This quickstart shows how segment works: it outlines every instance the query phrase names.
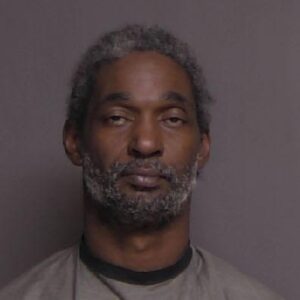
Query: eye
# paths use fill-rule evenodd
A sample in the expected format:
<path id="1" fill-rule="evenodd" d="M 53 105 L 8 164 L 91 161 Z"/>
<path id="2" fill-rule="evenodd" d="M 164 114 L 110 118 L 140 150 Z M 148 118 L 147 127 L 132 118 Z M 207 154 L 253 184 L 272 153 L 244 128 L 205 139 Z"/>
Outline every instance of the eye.
<path id="1" fill-rule="evenodd" d="M 120 126 L 124 125 L 127 121 L 129 121 L 128 119 L 120 115 L 112 115 L 108 117 L 107 118 L 107 123 L 115 126 Z"/>
<path id="2" fill-rule="evenodd" d="M 176 128 L 181 126 L 185 123 L 187 122 L 182 118 L 173 116 L 174 117 L 169 117 L 165 119 L 164 118 L 164 123 L 169 127 L 171 127 Z"/>

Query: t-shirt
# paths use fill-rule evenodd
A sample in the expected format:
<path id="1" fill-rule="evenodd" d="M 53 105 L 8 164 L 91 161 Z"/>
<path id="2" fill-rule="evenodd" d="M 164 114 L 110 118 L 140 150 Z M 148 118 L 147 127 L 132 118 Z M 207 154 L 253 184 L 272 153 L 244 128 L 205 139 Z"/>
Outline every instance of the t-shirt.
<path id="1" fill-rule="evenodd" d="M 15 280 L 0 292 L 0 300 L 70 300 L 105 300 L 122 299 L 147 300 L 151 299 L 174 300 L 192 300 L 196 299 L 203 300 L 284 300 L 282 298 L 255 280 L 241 273 L 227 263 L 202 249 L 192 247 L 192 255 L 188 264 L 176 277 L 151 284 L 134 284 L 110 278 L 102 274 L 93 272 L 80 257 L 78 244 L 55 254 Z"/>

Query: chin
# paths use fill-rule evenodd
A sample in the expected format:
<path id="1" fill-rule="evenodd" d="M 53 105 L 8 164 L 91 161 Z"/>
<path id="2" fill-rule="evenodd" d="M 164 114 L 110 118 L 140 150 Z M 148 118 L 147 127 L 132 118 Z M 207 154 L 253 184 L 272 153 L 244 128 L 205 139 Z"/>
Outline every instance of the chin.
<path id="1" fill-rule="evenodd" d="M 182 215 L 186 207 L 187 202 L 190 202 L 188 197 L 181 201 L 175 201 L 168 196 L 159 193 L 156 195 L 145 194 L 145 192 L 139 192 L 134 194 L 135 196 L 131 197 L 127 194 L 122 196 L 119 200 L 113 199 L 106 199 L 106 201 L 97 201 L 97 199 L 91 199 L 96 210 L 100 221 L 105 225 L 111 228 L 114 228 L 123 231 L 153 231 L 161 229 L 165 227 L 181 215 Z"/>

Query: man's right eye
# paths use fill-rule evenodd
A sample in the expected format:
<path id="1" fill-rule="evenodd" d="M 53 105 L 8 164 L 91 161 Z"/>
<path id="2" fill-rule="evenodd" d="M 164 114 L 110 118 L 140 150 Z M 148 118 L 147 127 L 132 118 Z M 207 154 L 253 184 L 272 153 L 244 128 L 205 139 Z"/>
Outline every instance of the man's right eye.
<path id="1" fill-rule="evenodd" d="M 128 119 L 122 116 L 118 115 L 114 115 L 107 117 L 107 123 L 115 126 L 121 126 L 125 124 L 128 120 Z"/>

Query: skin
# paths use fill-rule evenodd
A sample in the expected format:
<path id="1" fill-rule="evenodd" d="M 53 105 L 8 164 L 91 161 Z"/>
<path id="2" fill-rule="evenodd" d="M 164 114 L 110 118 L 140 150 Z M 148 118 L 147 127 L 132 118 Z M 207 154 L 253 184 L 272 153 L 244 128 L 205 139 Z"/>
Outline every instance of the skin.
<path id="1" fill-rule="evenodd" d="M 153 52 L 134 52 L 112 63 L 101 68 L 98 74 L 94 95 L 89 107 L 82 136 L 78 133 L 72 123 L 66 122 L 64 130 L 64 144 L 66 152 L 73 164 L 82 166 L 82 150 L 88 153 L 101 169 L 105 170 L 116 162 L 125 163 L 135 158 L 157 158 L 163 163 L 174 168 L 181 174 L 186 166 L 196 161 L 199 170 L 203 167 L 208 158 L 210 142 L 208 135 L 200 133 L 196 118 L 195 106 L 190 79 L 182 67 L 166 56 Z M 172 265 L 181 257 L 189 239 L 189 200 L 186 204 L 181 214 L 165 226 L 158 230 L 136 231 L 127 231 L 122 228 L 113 228 L 102 223 L 92 203 L 85 193 L 85 222 L 84 235 L 89 246 L 94 255 L 114 264 L 136 271 L 150 271 L 160 269 Z M 158 193 L 167 193 L 169 186 L 167 181 L 161 178 L 149 179 L 156 188 L 148 190 L 142 190 L 144 178 L 131 177 L 124 177 L 119 180 L 118 184 L 120 190 L 130 196 L 139 193 L 149 197 L 149 201 Z M 131 184 L 138 182 L 137 186 Z"/>

